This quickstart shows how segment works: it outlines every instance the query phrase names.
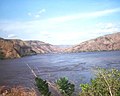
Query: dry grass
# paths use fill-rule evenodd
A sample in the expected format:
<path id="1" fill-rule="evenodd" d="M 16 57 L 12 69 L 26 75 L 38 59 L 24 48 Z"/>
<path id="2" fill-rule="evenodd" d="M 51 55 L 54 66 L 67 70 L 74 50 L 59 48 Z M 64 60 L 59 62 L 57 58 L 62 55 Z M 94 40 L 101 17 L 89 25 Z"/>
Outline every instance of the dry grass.
<path id="1" fill-rule="evenodd" d="M 12 88 L 7 87 L 5 86 L 1 86 L 0 89 L 0 96 L 37 96 L 36 93 L 37 92 L 33 89 L 26 88 L 19 86 Z"/>

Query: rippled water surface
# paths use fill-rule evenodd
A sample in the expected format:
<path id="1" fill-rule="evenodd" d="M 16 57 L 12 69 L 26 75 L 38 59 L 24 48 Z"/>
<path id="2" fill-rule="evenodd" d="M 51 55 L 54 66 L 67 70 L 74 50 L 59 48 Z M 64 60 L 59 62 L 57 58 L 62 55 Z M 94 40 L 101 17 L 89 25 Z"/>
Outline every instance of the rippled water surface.
<path id="1" fill-rule="evenodd" d="M 34 71 L 35 71 L 37 75 L 44 79 L 46 79 L 50 81 L 54 81 L 60 77 L 68 77 L 70 81 L 74 82 L 78 87 L 80 83 L 84 83 L 89 82 L 92 77 L 94 77 L 94 75 L 96 67 L 109 68 L 116 68 L 120 70 L 120 51 L 111 51 L 109 52 L 90 52 L 76 53 L 64 54 L 66 53 L 60 54 L 46 54 L 30 56 L 18 59 L 5 60 L 1 60 L 0 63 L 0 85 L 20 85 L 27 86 L 31 87 L 34 86 L 34 77 L 29 69 L 26 64 L 29 64 Z"/>

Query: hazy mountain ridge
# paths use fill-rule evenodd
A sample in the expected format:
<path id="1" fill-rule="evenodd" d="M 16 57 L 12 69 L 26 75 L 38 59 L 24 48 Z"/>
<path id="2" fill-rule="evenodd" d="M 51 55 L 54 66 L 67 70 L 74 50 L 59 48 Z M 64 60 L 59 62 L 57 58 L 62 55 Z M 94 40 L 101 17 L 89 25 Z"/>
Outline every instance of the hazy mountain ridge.
<path id="1" fill-rule="evenodd" d="M 29 40 L 31 41 L 25 41 L 28 45 L 32 47 L 33 50 L 37 53 L 52 53 L 63 52 L 61 51 L 63 50 L 58 47 L 54 45 L 40 41 L 35 41 Z"/>
<path id="2" fill-rule="evenodd" d="M 39 41 L 24 41 L 16 39 L 6 39 L 0 38 L 0 57 L 5 58 L 19 58 L 25 56 L 36 54 L 41 53 L 49 53 L 62 51 L 58 48 L 53 46 L 53 45 Z"/>
<path id="3" fill-rule="evenodd" d="M 80 52 L 95 51 L 109 51 L 116 50 L 120 50 L 120 32 L 112 34 L 111 34 L 99 37 L 98 38 L 89 40 L 81 43 L 77 45 L 72 47 L 65 50 L 65 52 Z"/>

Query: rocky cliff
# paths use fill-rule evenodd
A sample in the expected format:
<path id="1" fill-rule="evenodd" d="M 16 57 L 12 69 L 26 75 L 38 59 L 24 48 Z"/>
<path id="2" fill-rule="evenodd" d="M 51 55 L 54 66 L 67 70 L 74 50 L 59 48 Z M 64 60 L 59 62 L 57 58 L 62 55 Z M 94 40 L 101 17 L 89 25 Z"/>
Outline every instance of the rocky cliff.
<path id="1" fill-rule="evenodd" d="M 55 46 L 54 46 L 50 44 L 39 41 L 24 41 L 16 39 L 6 39 L 0 38 L 0 58 L 19 58 L 24 56 L 36 54 L 41 53 L 48 53 L 55 52 L 53 53 L 60 52 L 60 49 Z"/>
<path id="2" fill-rule="evenodd" d="M 6 39 L 0 38 L 0 57 L 3 58 L 17 58 L 28 55 L 32 55 L 35 54 L 34 50 L 32 50 L 32 49 L 28 44 L 21 40 L 14 39 L 13 41 L 13 39 L 9 40 L 11 39 Z"/>
<path id="3" fill-rule="evenodd" d="M 84 52 L 89 51 L 105 51 L 116 50 L 120 50 L 120 32 L 112 34 L 111 34 L 99 37 L 98 38 L 86 41 L 79 44 L 70 48 L 66 49 L 65 52 L 82 52 L 86 51 Z"/>

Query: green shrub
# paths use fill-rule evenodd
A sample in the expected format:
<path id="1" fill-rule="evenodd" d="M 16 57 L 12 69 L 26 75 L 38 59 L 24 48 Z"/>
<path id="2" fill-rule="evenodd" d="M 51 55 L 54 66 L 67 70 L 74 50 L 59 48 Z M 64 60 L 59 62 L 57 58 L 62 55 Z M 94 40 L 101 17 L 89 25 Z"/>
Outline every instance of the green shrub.
<path id="1" fill-rule="evenodd" d="M 120 71 L 114 69 L 110 70 L 108 70 L 102 69 L 98 71 L 98 74 L 97 74 L 95 79 L 91 80 L 91 83 L 89 84 L 82 84 L 80 85 L 82 90 L 82 93 L 81 91 L 80 96 L 120 96 Z"/>
<path id="2" fill-rule="evenodd" d="M 74 84 L 71 84 L 68 80 L 68 79 L 64 77 L 59 79 L 56 81 L 56 83 L 60 91 L 63 96 L 71 96 L 73 93 L 75 89 L 74 86 L 75 88 Z"/>
<path id="3" fill-rule="evenodd" d="M 46 80 L 41 80 L 43 79 L 37 77 L 35 78 L 36 84 L 36 85 L 38 89 L 42 96 L 50 96 L 51 95 L 51 91 L 50 93 L 49 90 L 48 84 Z"/>

